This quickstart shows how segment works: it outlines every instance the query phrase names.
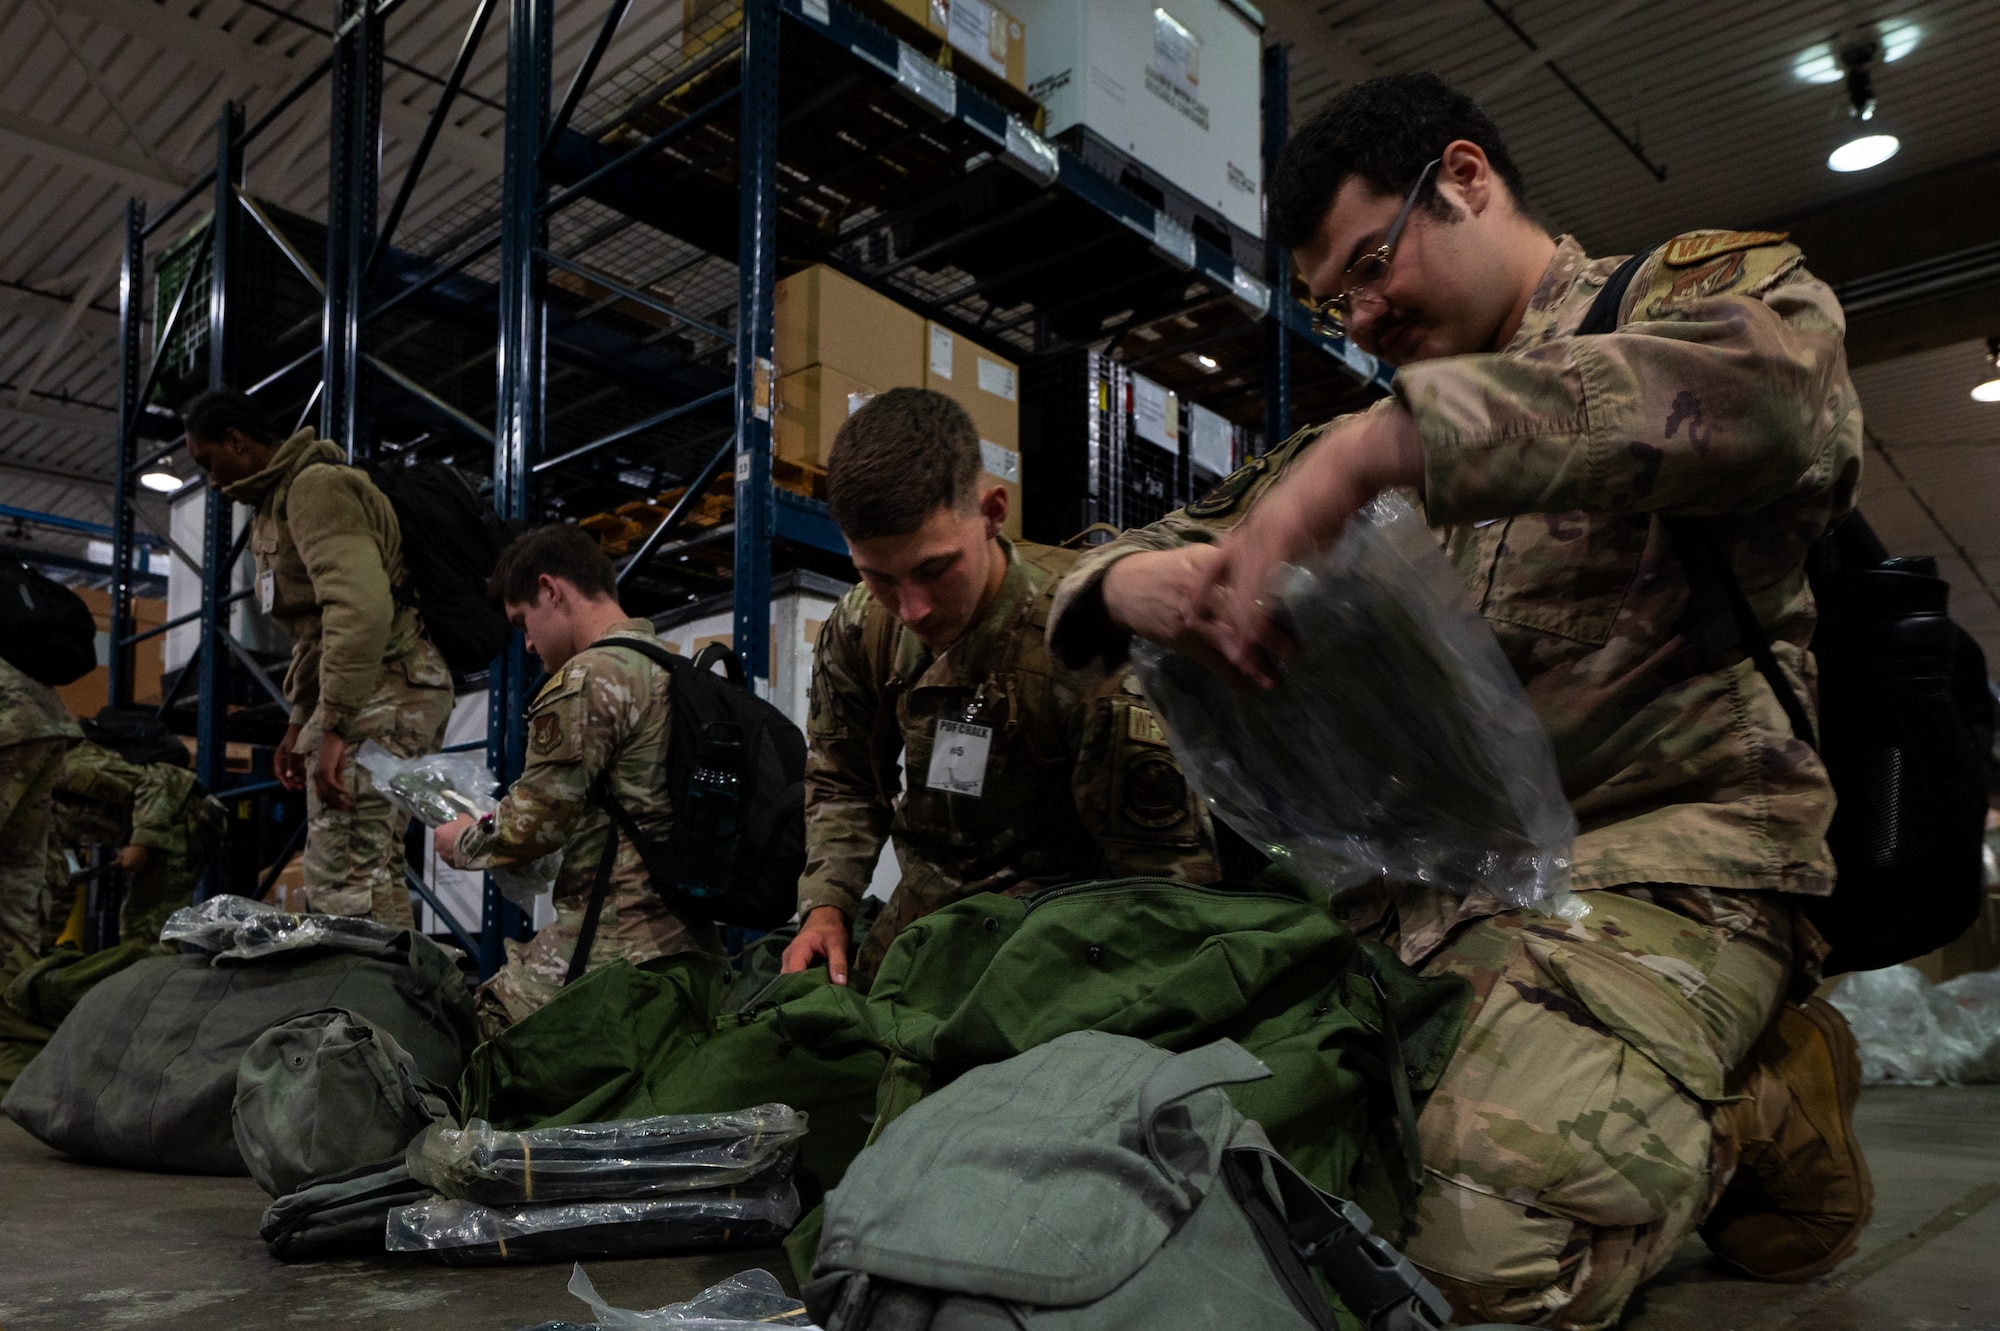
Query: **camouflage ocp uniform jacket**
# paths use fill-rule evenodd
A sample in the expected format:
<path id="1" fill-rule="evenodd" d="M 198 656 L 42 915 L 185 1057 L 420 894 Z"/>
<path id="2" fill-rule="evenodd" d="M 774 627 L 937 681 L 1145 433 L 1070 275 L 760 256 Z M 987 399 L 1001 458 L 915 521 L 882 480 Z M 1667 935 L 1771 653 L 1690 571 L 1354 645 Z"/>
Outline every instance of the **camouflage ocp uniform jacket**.
<path id="1" fill-rule="evenodd" d="M 1109 674 L 1067 670 L 1047 650 L 1044 632 L 1055 585 L 1076 560 L 1075 551 L 1002 540 L 1009 566 L 991 608 L 959 643 L 933 654 L 861 585 L 842 597 L 817 640 L 808 725 L 807 866 L 798 891 L 801 915 L 828 904 L 853 917 L 885 842 L 893 838 L 902 878 L 863 955 L 864 972 L 909 921 L 980 891 L 1026 892 L 1078 879 L 1148 874 L 1205 882 L 1219 877 L 1204 812 L 1175 765 L 1160 729 L 1125 669 Z M 929 784 L 939 723 L 985 728 L 989 747 L 979 793 L 952 793 Z M 899 783 L 895 763 L 900 750 L 907 779 Z"/>
<path id="2" fill-rule="evenodd" d="M 452 681 L 441 654 L 426 636 L 416 607 L 397 603 L 393 590 L 404 578 L 402 538 L 392 505 L 364 471 L 345 465 L 345 451 L 305 428 L 279 445 L 266 469 L 225 488 L 228 499 L 255 507 L 249 544 L 257 567 L 259 604 L 292 636 L 294 653 L 283 685 L 294 723 L 359 739 L 349 728 L 356 715 L 382 692 L 385 671 L 396 671 L 411 689 L 449 689 Z M 316 747 L 309 736 L 301 751 Z"/>
<path id="3" fill-rule="evenodd" d="M 462 835 L 456 857 L 467 868 L 529 863 L 559 849 L 563 857 L 553 892 L 557 918 L 524 947 L 509 943 L 510 965 L 496 980 L 514 1021 L 552 996 L 564 980 L 612 824 L 611 816 L 591 800 L 598 784 L 630 814 L 641 832 L 662 840 L 671 829 L 673 809 L 661 779 L 672 723 L 669 672 L 638 651 L 596 646 L 580 652 L 550 677 L 529 706 L 526 766 L 493 812 Z M 712 925 L 682 922 L 654 890 L 639 852 L 628 837 L 619 836 L 610 872 L 609 886 L 590 956 L 590 970 L 620 958 L 634 963 L 693 949 L 721 950 Z M 648 620 L 621 620 L 605 636 L 652 640 L 657 636 Z"/>
<path id="4" fill-rule="evenodd" d="M 64 849 L 97 843 L 114 847 L 139 845 L 204 866 L 220 848 L 226 834 L 227 812 L 200 784 L 190 770 L 163 763 L 136 764 L 98 744 L 84 740 L 64 754 L 54 793 L 58 835 Z"/>
<path id="5" fill-rule="evenodd" d="M 1398 370 L 1394 395 L 1371 410 L 1409 412 L 1425 443 L 1425 512 L 1521 679 L 1551 739 L 1580 828 L 1571 881 L 1580 889 L 1649 882 L 1815 894 L 1829 892 L 1833 867 L 1824 839 L 1834 804 L 1827 773 L 1811 747 L 1794 737 L 1775 695 L 1742 653 L 1701 660 L 1679 630 L 1690 592 L 1663 514 L 1707 518 L 1800 696 L 1811 697 L 1814 607 L 1803 569 L 1806 547 L 1851 508 L 1860 472 L 1861 414 L 1843 359 L 1844 318 L 1830 289 L 1806 270 L 1800 252 L 1771 233 L 1695 232 L 1676 238 L 1648 257 L 1629 286 L 1614 333 L 1572 335 L 1620 258 L 1591 259 L 1563 237 L 1513 339 L 1502 352 L 1419 361 Z M 1102 616 L 1101 577 L 1120 556 L 1217 538 L 1320 437 L 1306 429 L 1182 511 L 1087 555 L 1057 597 L 1051 640 L 1072 661 L 1124 648 Z M 1443 935 L 1457 903 L 1432 902 L 1439 917 L 1420 921 L 1403 905 L 1406 957 Z"/>

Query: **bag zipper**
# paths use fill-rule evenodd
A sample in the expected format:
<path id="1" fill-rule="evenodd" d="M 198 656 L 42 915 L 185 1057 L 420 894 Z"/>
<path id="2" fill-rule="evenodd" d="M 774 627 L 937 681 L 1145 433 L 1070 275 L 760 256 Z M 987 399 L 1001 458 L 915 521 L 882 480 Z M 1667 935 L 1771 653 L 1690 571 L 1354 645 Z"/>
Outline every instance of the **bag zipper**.
<path id="1" fill-rule="evenodd" d="M 1035 896 L 1026 903 L 1025 913 L 1031 913 L 1044 904 L 1060 898 L 1068 898 L 1095 892 L 1119 891 L 1171 890 L 1179 892 L 1195 892 L 1214 897 L 1233 899 L 1256 899 L 1276 901 L 1299 906 L 1311 905 L 1290 895 L 1258 889 L 1224 889 L 1167 879 L 1140 878 L 1077 883 L 1051 889 Z"/>

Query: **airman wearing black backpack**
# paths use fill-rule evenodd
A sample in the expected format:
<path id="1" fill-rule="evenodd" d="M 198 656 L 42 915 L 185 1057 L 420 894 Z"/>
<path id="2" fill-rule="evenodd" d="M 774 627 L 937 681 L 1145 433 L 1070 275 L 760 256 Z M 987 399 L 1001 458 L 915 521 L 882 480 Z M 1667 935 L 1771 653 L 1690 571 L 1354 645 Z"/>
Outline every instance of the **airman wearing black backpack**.
<path id="1" fill-rule="evenodd" d="M 399 600 L 395 591 L 405 580 L 405 542 L 395 509 L 367 472 L 347 465 L 343 449 L 306 427 L 286 438 L 249 395 L 220 389 L 195 398 L 184 411 L 190 457 L 229 499 L 254 507 L 250 545 L 256 561 L 258 602 L 291 636 L 295 647 L 283 687 L 293 711 L 274 763 L 278 779 L 289 789 L 306 791 L 309 826 L 303 859 L 308 903 L 316 913 L 371 917 L 404 928 L 413 924 L 401 845 L 408 816 L 397 813 L 354 761 L 354 754 L 371 738 L 400 758 L 437 751 L 453 700 L 452 677 L 416 606 Z"/>

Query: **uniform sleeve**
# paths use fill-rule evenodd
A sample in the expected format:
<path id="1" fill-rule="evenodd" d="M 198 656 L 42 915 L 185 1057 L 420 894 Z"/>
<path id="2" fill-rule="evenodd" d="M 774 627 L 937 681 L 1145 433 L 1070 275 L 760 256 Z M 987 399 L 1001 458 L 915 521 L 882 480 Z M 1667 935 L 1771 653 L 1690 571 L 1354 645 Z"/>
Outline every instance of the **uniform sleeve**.
<path id="1" fill-rule="evenodd" d="M 131 844 L 169 850 L 185 849 L 185 806 L 191 778 L 183 770 L 162 764 L 137 765 L 132 800 L 132 823 Z"/>
<path id="2" fill-rule="evenodd" d="M 1072 771 L 1072 789 L 1081 823 L 1091 832 L 1103 853 L 1106 877 L 1158 876 L 1198 883 L 1215 882 L 1221 875 L 1205 811 L 1177 764 L 1166 737 L 1127 668 L 1122 667 L 1091 690 L 1076 712 L 1076 761 Z"/>
<path id="3" fill-rule="evenodd" d="M 1771 275 L 1730 292 L 1680 301 L 1643 294 L 1632 318 L 1611 334 L 1555 339 L 1523 355 L 1467 355 L 1411 364 L 1398 371 L 1393 391 L 1418 426 L 1425 447 L 1427 517 L 1437 527 L 1538 512 L 1662 512 L 1700 516 L 1760 508 L 1781 497 L 1817 464 L 1842 415 L 1854 408 L 1844 391 L 1843 317 L 1830 289 L 1801 268 L 1790 246 L 1752 253 L 1751 260 Z M 1656 292 L 1674 270 L 1656 270 L 1651 286 Z M 1643 270 L 1633 287 L 1649 292 Z"/>
<path id="4" fill-rule="evenodd" d="M 492 815 L 479 821 L 459 842 L 458 857 L 465 867 L 479 869 L 533 861 L 566 845 L 589 810 L 592 788 L 626 740 L 650 697 L 633 687 L 622 671 L 596 669 L 573 662 L 559 679 L 538 696 L 528 714 L 528 753 L 522 774 L 509 789 Z"/>
<path id="5" fill-rule="evenodd" d="M 320 700 L 321 635 L 318 623 L 308 617 L 296 622 L 290 663 L 284 686 L 284 692 L 292 707 L 289 723 L 302 726 L 309 721 Z"/>
<path id="6" fill-rule="evenodd" d="M 308 573 L 320 611 L 320 628 L 317 702 L 327 731 L 343 734 L 352 715 L 373 699 L 380 687 L 384 652 L 392 631 L 395 607 L 390 581 L 361 496 L 366 477 L 350 468 L 323 466 L 304 469 L 293 483 L 287 502 L 287 521 Z"/>
<path id="7" fill-rule="evenodd" d="M 819 906 L 833 905 L 852 919 L 866 891 L 888 835 L 895 791 L 882 789 L 876 734 L 880 688 L 869 665 L 863 639 L 865 617 L 856 591 L 840 604 L 822 627 L 816 644 L 807 730 L 809 744 L 806 773 L 806 866 L 798 890 L 800 918 Z"/>
<path id="8" fill-rule="evenodd" d="M 1329 426 L 1317 423 L 1299 431 L 1263 456 L 1252 458 L 1197 501 L 1145 527 L 1129 530 L 1082 556 L 1062 580 L 1053 599 L 1046 638 L 1054 655 L 1068 667 L 1081 668 L 1096 660 L 1109 667 L 1125 660 L 1131 635 L 1111 624 L 1103 601 L 1102 584 L 1107 571 L 1119 560 L 1137 553 L 1170 550 L 1197 543 L 1213 543 L 1240 521 L 1251 505 Z"/>

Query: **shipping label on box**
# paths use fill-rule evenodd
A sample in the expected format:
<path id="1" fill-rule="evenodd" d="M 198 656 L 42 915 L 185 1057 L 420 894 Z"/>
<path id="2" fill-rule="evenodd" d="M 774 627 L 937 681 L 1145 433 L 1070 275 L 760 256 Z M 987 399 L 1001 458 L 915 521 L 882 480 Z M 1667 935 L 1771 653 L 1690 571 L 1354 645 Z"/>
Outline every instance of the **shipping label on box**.
<path id="1" fill-rule="evenodd" d="M 1235 469 L 1233 429 L 1226 418 L 1198 404 L 1191 404 L 1190 457 L 1194 466 L 1218 478 L 1225 476 Z"/>
<path id="2" fill-rule="evenodd" d="M 927 329 L 924 386 L 951 398 L 965 408 L 979 436 L 1013 451 L 1019 447 L 1018 371 L 1014 364 L 963 338 L 942 324 L 931 322 Z"/>
<path id="3" fill-rule="evenodd" d="M 995 76 L 1025 91 L 1025 33 L 1021 21 L 987 0 L 950 0 L 947 16 L 947 39 L 952 47 Z"/>
<path id="4" fill-rule="evenodd" d="M 954 348 L 956 339 L 949 330 L 935 323 L 929 323 L 928 328 L 928 345 L 927 374 L 931 377 L 952 380 L 954 373 Z"/>
<path id="5" fill-rule="evenodd" d="M 1018 484 L 1020 480 L 1020 461 L 1018 452 L 1005 448 L 988 440 L 981 439 L 980 446 L 983 473 L 1003 481 Z"/>
<path id="6" fill-rule="evenodd" d="M 1132 394 L 1134 430 L 1138 437 L 1168 451 L 1177 453 L 1179 445 L 1178 399 L 1176 394 L 1152 381 L 1137 375 L 1132 375 Z"/>

